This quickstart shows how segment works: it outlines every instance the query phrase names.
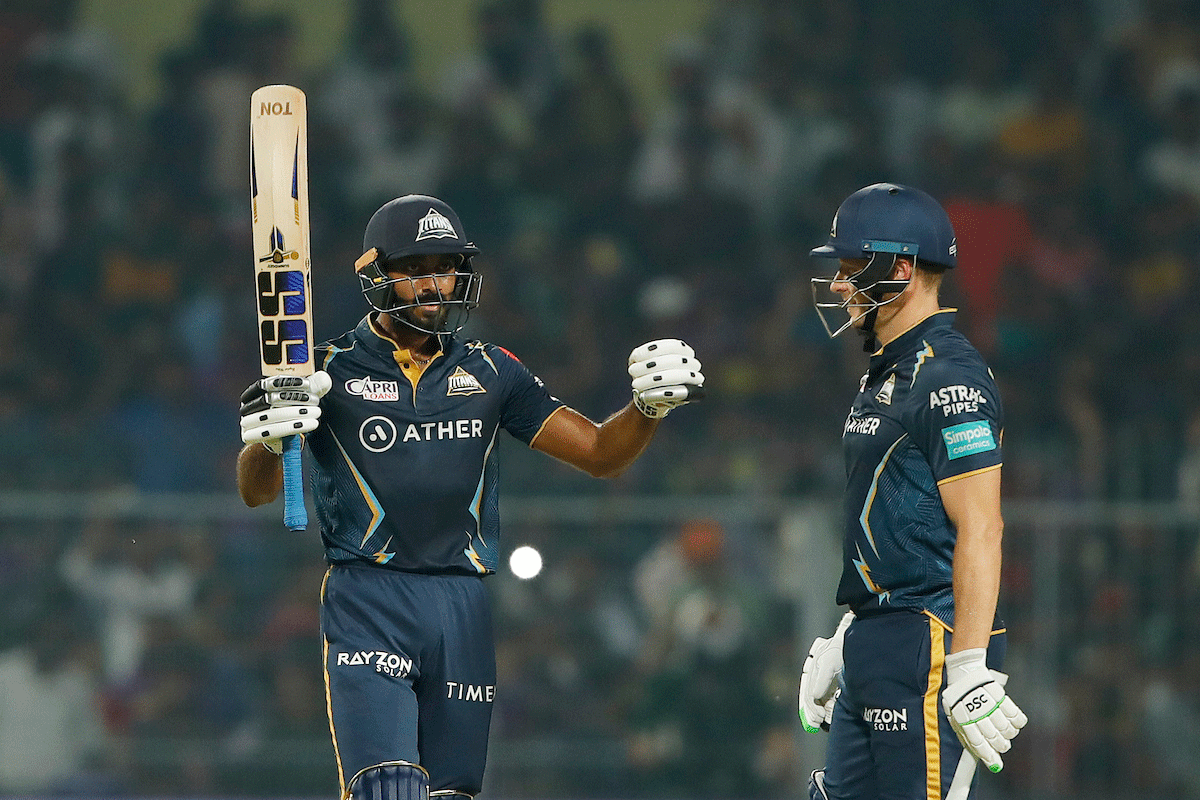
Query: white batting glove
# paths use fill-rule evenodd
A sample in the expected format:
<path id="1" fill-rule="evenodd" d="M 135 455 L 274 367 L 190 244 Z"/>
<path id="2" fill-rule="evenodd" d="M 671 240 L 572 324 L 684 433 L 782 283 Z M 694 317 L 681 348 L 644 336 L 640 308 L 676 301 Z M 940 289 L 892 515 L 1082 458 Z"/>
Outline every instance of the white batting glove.
<path id="1" fill-rule="evenodd" d="M 641 413 L 652 419 L 660 419 L 666 416 L 672 409 L 703 397 L 704 393 L 701 366 L 692 348 L 679 339 L 660 339 L 641 345 L 632 351 L 628 360 L 628 371 L 632 379 L 632 386 L 635 404 Z"/>
<path id="2" fill-rule="evenodd" d="M 241 437 L 244 443 L 260 442 L 275 454 L 283 454 L 283 437 L 297 434 L 306 434 L 318 427 L 320 414 L 319 401 L 333 385 L 329 375 L 323 371 L 318 371 L 307 377 L 285 376 L 272 376 L 255 381 L 241 394 Z"/>
<path id="3" fill-rule="evenodd" d="M 982 648 L 974 648 L 947 655 L 945 660 L 946 686 L 942 693 L 943 707 L 962 745 L 992 772 L 999 772 L 1004 766 L 1000 755 L 1010 749 L 1012 740 L 1027 722 L 1027 717 L 1007 695 L 1004 688 L 1009 676 L 986 667 L 986 651 Z"/>
<path id="4" fill-rule="evenodd" d="M 815 639 L 805 660 L 800 681 L 798 711 L 801 722 L 806 732 L 815 733 L 827 727 L 832 715 L 838 684 L 838 677 L 843 667 L 843 643 L 845 631 L 854 619 L 853 612 L 846 612 L 831 638 L 819 637 Z"/>

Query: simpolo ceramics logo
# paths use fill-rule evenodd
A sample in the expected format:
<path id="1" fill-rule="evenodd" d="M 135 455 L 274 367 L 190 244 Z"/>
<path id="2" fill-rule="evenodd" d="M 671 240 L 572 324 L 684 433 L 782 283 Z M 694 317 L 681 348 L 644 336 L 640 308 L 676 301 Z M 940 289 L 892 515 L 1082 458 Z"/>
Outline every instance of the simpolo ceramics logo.
<path id="1" fill-rule="evenodd" d="M 942 437 L 947 449 L 948 458 L 951 460 L 995 449 L 996 445 L 989 423 L 983 419 L 952 426 L 942 429 Z"/>

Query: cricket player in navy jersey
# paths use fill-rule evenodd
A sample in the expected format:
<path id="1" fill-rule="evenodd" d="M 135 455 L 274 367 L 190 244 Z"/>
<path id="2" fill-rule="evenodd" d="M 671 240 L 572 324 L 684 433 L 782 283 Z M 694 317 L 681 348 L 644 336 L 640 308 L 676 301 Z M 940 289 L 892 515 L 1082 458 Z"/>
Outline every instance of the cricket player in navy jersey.
<path id="1" fill-rule="evenodd" d="M 371 312 L 352 330 L 318 348 L 319 370 L 299 387 L 280 388 L 276 378 L 256 381 L 242 396 L 243 447 L 236 468 L 240 495 L 252 507 L 275 500 L 282 488 L 281 437 L 304 433 L 314 467 L 313 498 L 329 568 L 320 598 L 328 711 L 343 798 L 418 800 L 427 796 L 474 796 L 481 788 L 497 678 L 489 604 L 482 578 L 496 571 L 500 554 L 497 448 L 501 428 L 527 445 L 598 477 L 617 476 L 641 454 L 669 410 L 702 397 L 703 374 L 691 348 L 679 340 L 657 340 L 635 349 L 628 360 L 634 399 L 599 425 L 562 403 L 512 354 L 497 345 L 458 337 L 467 315 L 478 303 L 482 277 L 471 262 L 478 249 L 469 241 L 454 210 L 437 198 L 410 194 L 383 205 L 369 221 L 356 271 Z"/>
<path id="2" fill-rule="evenodd" d="M 842 431 L 847 483 L 844 501 L 843 568 L 835 602 L 849 607 L 833 636 L 814 641 L 800 680 L 799 715 L 806 731 L 829 730 L 825 768 L 812 773 L 809 790 L 815 800 L 927 800 L 968 797 L 973 788 L 975 758 L 995 773 L 1026 718 L 1004 689 L 1008 677 L 1001 672 L 1006 637 L 997 613 L 1001 566 L 1001 484 L 1003 409 L 993 376 L 976 349 L 953 326 L 954 310 L 939 307 L 939 287 L 946 271 L 956 266 L 957 242 L 947 214 L 932 196 L 911 187 L 880 182 L 853 193 L 838 208 L 827 243 L 811 251 L 814 257 L 837 259 L 837 274 L 812 281 L 817 309 L 831 337 L 853 328 L 863 336 L 870 361 Z M 840 325 L 828 319 L 841 311 L 849 315 Z"/>

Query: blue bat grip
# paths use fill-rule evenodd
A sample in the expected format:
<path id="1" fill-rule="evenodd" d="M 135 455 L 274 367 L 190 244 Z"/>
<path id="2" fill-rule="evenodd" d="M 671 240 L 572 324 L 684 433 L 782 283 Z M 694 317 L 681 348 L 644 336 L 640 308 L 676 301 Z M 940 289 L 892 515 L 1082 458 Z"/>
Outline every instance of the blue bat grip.
<path id="1" fill-rule="evenodd" d="M 287 528 L 293 531 L 302 531 L 306 529 L 308 521 L 303 492 L 302 439 L 297 434 L 284 438 L 283 465 L 284 521 Z"/>

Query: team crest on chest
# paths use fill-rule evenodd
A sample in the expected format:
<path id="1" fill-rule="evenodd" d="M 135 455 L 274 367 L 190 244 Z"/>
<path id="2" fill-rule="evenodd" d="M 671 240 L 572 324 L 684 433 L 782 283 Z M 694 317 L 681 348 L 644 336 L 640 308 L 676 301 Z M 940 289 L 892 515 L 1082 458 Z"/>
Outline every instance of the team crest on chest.
<path id="1" fill-rule="evenodd" d="M 448 377 L 447 396 L 461 396 L 487 392 L 486 390 L 473 375 L 464 370 L 461 366 L 457 366 L 452 374 Z"/>

